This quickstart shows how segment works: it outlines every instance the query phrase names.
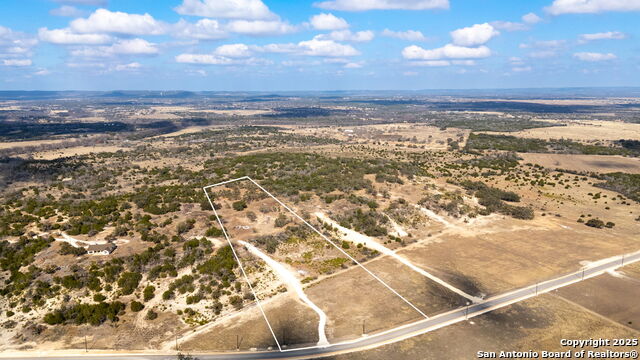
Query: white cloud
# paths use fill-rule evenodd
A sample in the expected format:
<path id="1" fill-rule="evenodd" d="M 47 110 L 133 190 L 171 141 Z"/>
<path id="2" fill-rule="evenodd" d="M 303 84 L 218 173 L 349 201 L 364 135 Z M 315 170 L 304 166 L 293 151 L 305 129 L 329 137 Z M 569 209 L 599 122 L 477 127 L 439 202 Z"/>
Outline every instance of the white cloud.
<path id="1" fill-rule="evenodd" d="M 470 27 L 463 28 L 452 31 L 450 34 L 453 40 L 453 44 L 467 47 L 472 46 L 476 46 L 484 44 L 494 37 L 500 34 L 492 25 L 485 23 L 483 24 L 476 24 Z"/>
<path id="2" fill-rule="evenodd" d="M 524 66 L 520 67 L 513 67 L 511 70 L 514 72 L 528 72 L 532 71 L 532 67 L 530 66 Z"/>
<path id="3" fill-rule="evenodd" d="M 494 21 L 490 23 L 490 25 L 497 29 L 502 30 L 511 31 L 509 32 L 516 31 L 524 31 L 529 29 L 529 27 L 525 24 L 517 22 L 501 21 Z"/>
<path id="4" fill-rule="evenodd" d="M 362 62 L 350 62 L 346 64 L 345 63 L 344 68 L 349 69 L 358 69 L 363 67 L 364 63 Z"/>
<path id="5" fill-rule="evenodd" d="M 448 44 L 443 47 L 434 49 L 427 50 L 415 45 L 410 46 L 403 49 L 402 54 L 404 58 L 411 60 L 429 60 L 452 59 L 466 59 L 485 58 L 490 56 L 491 52 L 489 48 L 485 46 L 475 47 L 469 47 L 459 46 L 451 44 Z"/>
<path id="6" fill-rule="evenodd" d="M 522 49 L 533 48 L 558 48 L 562 47 L 566 44 L 566 40 L 547 40 L 543 41 L 536 41 L 528 44 L 524 43 L 523 43 L 518 46 Z"/>
<path id="7" fill-rule="evenodd" d="M 123 64 L 119 64 L 114 67 L 114 70 L 119 71 L 128 71 L 140 69 L 142 66 L 140 63 L 136 62 L 131 62 L 133 63 Z"/>
<path id="8" fill-rule="evenodd" d="M 356 56 L 360 54 L 356 49 L 349 45 L 341 44 L 331 40 L 318 40 L 320 39 L 314 39 L 298 43 L 298 46 L 301 50 L 303 55 L 327 57 L 347 57 Z"/>
<path id="9" fill-rule="evenodd" d="M 49 12 L 51 15 L 65 17 L 79 17 L 84 15 L 83 11 L 73 6 L 65 5 L 62 6 L 58 8 L 54 9 L 53 9 Z"/>
<path id="10" fill-rule="evenodd" d="M 40 69 L 34 73 L 34 75 L 39 76 L 45 76 L 50 74 L 51 72 L 47 69 Z"/>
<path id="11" fill-rule="evenodd" d="M 175 57 L 176 62 L 181 63 L 197 64 L 220 65 L 226 65 L 234 63 L 232 59 L 222 57 L 209 54 L 181 54 Z"/>
<path id="12" fill-rule="evenodd" d="M 331 0 L 314 3 L 314 6 L 325 9 L 345 11 L 356 11 L 379 10 L 418 10 L 441 9 L 449 9 L 449 0 Z"/>
<path id="13" fill-rule="evenodd" d="M 246 44 L 237 43 L 239 44 L 226 44 L 218 47 L 214 52 L 217 55 L 224 57 L 232 58 L 236 58 L 251 57 L 252 53 L 251 49 Z"/>
<path id="14" fill-rule="evenodd" d="M 172 35 L 182 38 L 189 38 L 203 40 L 215 40 L 227 38 L 229 35 L 228 33 L 217 20 L 207 19 L 201 19 L 195 23 L 189 23 L 181 19 L 178 23 L 173 26 Z"/>
<path id="15" fill-rule="evenodd" d="M 393 31 L 386 28 L 380 35 L 388 37 L 396 38 L 408 41 L 425 41 L 426 37 L 419 31 L 410 30 L 404 31 Z"/>
<path id="16" fill-rule="evenodd" d="M 135 35 L 157 35 L 164 34 L 167 29 L 166 24 L 156 20 L 150 15 L 146 13 L 142 15 L 122 12 L 114 12 L 104 9 L 98 9 L 86 19 L 82 18 L 74 20 L 70 23 L 71 29 L 77 33 L 115 33 Z"/>
<path id="17" fill-rule="evenodd" d="M 261 51 L 271 53 L 294 53 L 299 50 L 299 49 L 298 45 L 291 43 L 287 43 L 285 44 L 268 44 L 261 47 L 260 48 Z"/>
<path id="18" fill-rule="evenodd" d="M 612 32 L 607 32 L 587 34 L 581 34 L 579 37 L 579 42 L 583 44 L 590 41 L 601 40 L 624 39 L 628 36 L 624 33 L 616 31 L 610 31 Z"/>
<path id="19" fill-rule="evenodd" d="M 314 29 L 319 30 L 339 30 L 348 28 L 349 26 L 348 22 L 345 19 L 337 17 L 332 14 L 328 13 L 321 13 L 310 18 L 310 23 Z"/>
<path id="20" fill-rule="evenodd" d="M 92 6 L 106 6 L 108 2 L 107 0 L 54 0 L 55 2 L 65 4 L 83 5 Z"/>
<path id="21" fill-rule="evenodd" d="M 424 61 L 420 61 L 412 62 L 411 65 L 416 66 L 438 67 L 442 67 L 451 66 L 451 62 L 447 60 L 428 60 Z"/>
<path id="22" fill-rule="evenodd" d="M 543 20 L 537 14 L 533 13 L 529 13 L 522 16 L 522 21 L 523 21 L 528 24 L 535 24 L 540 22 Z"/>
<path id="23" fill-rule="evenodd" d="M 0 26 L 0 57 L 4 58 L 0 63 L 9 66 L 27 66 L 31 65 L 32 49 L 38 44 L 38 40 L 25 33 L 20 32 L 16 32 L 6 27 Z"/>
<path id="24" fill-rule="evenodd" d="M 375 36 L 373 32 L 368 30 L 366 31 L 361 31 L 353 33 L 349 30 L 342 30 L 338 31 L 334 31 L 328 34 L 321 34 L 316 36 L 315 39 L 324 40 L 330 40 L 352 42 L 368 42 L 374 39 Z"/>
<path id="25" fill-rule="evenodd" d="M 174 9 L 178 13 L 184 15 L 191 15 L 204 17 L 219 18 L 241 19 L 252 20 L 264 20 L 277 18 L 261 0 L 183 0 L 182 4 Z"/>
<path id="26" fill-rule="evenodd" d="M 553 15 L 584 13 L 598 13 L 612 11 L 622 12 L 635 11 L 640 11 L 640 0 L 554 0 L 550 6 L 545 8 L 545 11 Z"/>
<path id="27" fill-rule="evenodd" d="M 103 34 L 81 34 L 73 33 L 69 28 L 48 30 L 47 28 L 40 28 L 38 31 L 39 40 L 56 44 L 104 44 L 112 41 L 113 40 L 110 36 Z"/>
<path id="28" fill-rule="evenodd" d="M 256 20 L 233 20 L 224 27 L 227 31 L 245 35 L 254 35 L 258 36 L 273 35 L 280 35 L 292 33 L 298 30 L 296 27 L 284 22 L 277 20 L 272 21 Z"/>
<path id="29" fill-rule="evenodd" d="M 76 49 L 71 52 L 72 55 L 78 57 L 110 57 L 116 55 L 153 55 L 159 52 L 155 44 L 149 42 L 143 39 L 136 38 L 134 39 L 130 39 L 120 40 L 110 46 L 88 47 L 81 49 Z"/>
<path id="30" fill-rule="evenodd" d="M 157 49 L 155 44 L 149 42 L 143 39 L 135 38 L 137 39 L 126 40 L 122 40 L 114 44 L 110 47 L 112 52 L 115 54 L 154 54 L 158 53 L 158 49 Z"/>
<path id="31" fill-rule="evenodd" d="M 3 65 L 6 66 L 24 67 L 33 65 L 32 64 L 32 60 L 30 59 L 7 59 L 3 60 Z"/>
<path id="32" fill-rule="evenodd" d="M 266 60 L 257 58 L 235 59 L 230 58 L 216 55 L 212 54 L 180 54 L 175 57 L 176 62 L 181 63 L 193 64 L 202 65 L 250 65 L 271 64 L 271 62 Z"/>
<path id="33" fill-rule="evenodd" d="M 574 53 L 573 56 L 578 59 L 582 61 L 595 62 L 602 61 L 613 60 L 617 58 L 613 53 L 605 53 L 585 52 L 581 52 L 577 53 Z"/>

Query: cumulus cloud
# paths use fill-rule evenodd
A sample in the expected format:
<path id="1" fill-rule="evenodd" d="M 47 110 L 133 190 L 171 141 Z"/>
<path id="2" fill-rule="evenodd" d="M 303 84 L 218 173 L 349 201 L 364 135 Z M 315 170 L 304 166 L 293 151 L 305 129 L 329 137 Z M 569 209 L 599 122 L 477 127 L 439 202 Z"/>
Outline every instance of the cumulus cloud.
<path id="1" fill-rule="evenodd" d="M 522 21 L 528 24 L 535 24 L 540 22 L 543 20 L 537 14 L 533 13 L 529 13 L 522 16 Z"/>
<path id="2" fill-rule="evenodd" d="M 268 35 L 280 35 L 292 33 L 298 30 L 296 27 L 284 22 L 277 20 L 268 21 L 264 20 L 235 20 L 228 23 L 225 27 L 227 31 L 245 35 L 263 36 Z"/>
<path id="3" fill-rule="evenodd" d="M 613 11 L 619 12 L 640 11 L 640 0 L 554 0 L 550 6 L 545 8 L 547 12 L 553 15 L 584 13 L 599 13 Z"/>
<path id="4" fill-rule="evenodd" d="M 249 57 L 253 54 L 249 46 L 245 44 L 237 43 L 239 44 L 228 44 L 220 46 L 214 51 L 215 54 L 223 57 L 234 58 L 238 58 Z"/>
<path id="5" fill-rule="evenodd" d="M 227 38 L 229 35 L 227 31 L 217 20 L 207 19 L 200 19 L 195 23 L 191 23 L 181 20 L 173 26 L 172 34 L 177 37 L 204 40 L 215 40 Z"/>
<path id="6" fill-rule="evenodd" d="M 491 52 L 489 48 L 485 46 L 473 47 L 468 47 L 451 44 L 448 44 L 440 48 L 432 49 L 424 49 L 415 45 L 410 46 L 403 49 L 402 54 L 405 59 L 414 60 L 429 60 L 452 59 L 472 59 L 485 58 L 490 56 Z"/>
<path id="7" fill-rule="evenodd" d="M 404 31 L 394 31 L 387 29 L 382 31 L 381 35 L 387 37 L 395 38 L 404 40 L 409 41 L 425 41 L 426 37 L 419 31 L 410 30 Z"/>
<path id="8" fill-rule="evenodd" d="M 167 29 L 166 24 L 156 20 L 147 13 L 141 15 L 122 12 L 114 12 L 104 9 L 98 9 L 87 18 L 82 18 L 74 20 L 70 23 L 70 29 L 77 33 L 116 33 L 134 35 L 157 35 L 164 34 Z"/>
<path id="9" fill-rule="evenodd" d="M 57 44 L 103 44 L 111 42 L 113 40 L 110 36 L 103 34 L 79 34 L 72 32 L 69 28 L 61 29 L 56 29 L 50 30 L 46 28 L 40 28 L 38 31 L 38 36 L 41 41 Z"/>
<path id="10" fill-rule="evenodd" d="M 159 51 L 155 44 L 139 38 L 129 39 L 120 40 L 109 46 L 87 47 L 80 49 L 76 49 L 71 52 L 72 55 L 78 57 L 110 57 L 116 55 L 153 55 L 159 53 Z"/>
<path id="11" fill-rule="evenodd" d="M 344 11 L 357 11 L 380 10 L 418 10 L 441 9 L 449 9 L 449 0 L 331 0 L 314 3 L 314 6 L 325 9 Z"/>
<path id="12" fill-rule="evenodd" d="M 310 23 L 314 29 L 319 30 L 339 30 L 348 28 L 349 26 L 348 22 L 345 19 L 337 17 L 330 13 L 321 13 L 310 18 Z"/>
<path id="13" fill-rule="evenodd" d="M 601 40 L 615 40 L 624 39 L 627 37 L 626 34 L 618 31 L 609 31 L 611 32 L 606 32 L 586 34 L 581 34 L 579 37 L 579 42 L 583 44 L 590 41 Z"/>
<path id="14" fill-rule="evenodd" d="M 3 57 L 2 64 L 9 66 L 27 66 L 31 65 L 32 49 L 38 44 L 38 40 L 27 34 L 20 32 L 16 32 L 6 27 L 0 26 L 0 57 Z"/>
<path id="15" fill-rule="evenodd" d="M 79 17 L 85 14 L 84 13 L 83 11 L 73 6 L 68 5 L 64 5 L 60 7 L 55 9 L 52 9 L 49 13 L 54 16 L 69 17 Z"/>
<path id="16" fill-rule="evenodd" d="M 349 45 L 341 44 L 331 40 L 322 40 L 313 38 L 315 39 L 299 42 L 298 45 L 303 55 L 326 57 L 347 57 L 356 56 L 360 54 L 356 49 Z"/>
<path id="17" fill-rule="evenodd" d="M 330 40 L 350 42 L 368 42 L 374 39 L 375 36 L 373 32 L 368 30 L 366 31 L 361 31 L 353 33 L 349 30 L 342 30 L 338 31 L 334 31 L 328 34 L 321 34 L 316 36 L 315 39 L 324 40 Z"/>
<path id="18" fill-rule="evenodd" d="M 6 59 L 4 60 L 3 61 L 3 65 L 6 66 L 22 67 L 31 66 L 32 64 L 32 60 L 30 59 Z"/>
<path id="19" fill-rule="evenodd" d="M 465 47 L 476 46 L 484 44 L 500 33 L 491 25 L 487 23 L 482 24 L 476 24 L 472 26 L 455 30 L 450 33 L 454 45 L 457 45 Z"/>
<path id="20" fill-rule="evenodd" d="M 613 60 L 617 58 L 613 53 L 606 53 L 586 52 L 581 52 L 577 53 L 574 53 L 573 56 L 578 59 L 582 61 L 595 62 L 602 61 Z"/>
<path id="21" fill-rule="evenodd" d="M 189 15 L 205 17 L 254 20 L 265 20 L 277 18 L 261 0 L 183 0 L 182 4 L 174 9 L 178 13 L 182 15 Z"/>
<path id="22" fill-rule="evenodd" d="M 255 58 L 230 58 L 213 54 L 187 54 L 178 54 L 175 58 L 176 62 L 181 63 L 201 65 L 249 65 L 270 64 L 271 62 L 263 59 Z"/>

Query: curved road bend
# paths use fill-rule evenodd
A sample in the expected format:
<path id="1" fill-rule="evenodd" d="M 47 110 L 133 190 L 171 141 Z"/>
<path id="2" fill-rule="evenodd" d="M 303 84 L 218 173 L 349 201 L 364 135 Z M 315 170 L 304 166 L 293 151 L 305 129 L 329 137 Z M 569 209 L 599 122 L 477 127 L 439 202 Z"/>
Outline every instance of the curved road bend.
<path id="1" fill-rule="evenodd" d="M 337 354 L 365 350 L 412 337 L 500 308 L 555 289 L 575 283 L 587 278 L 596 276 L 624 265 L 640 261 L 640 252 L 635 253 L 616 257 L 580 271 L 541 283 L 490 298 L 482 302 L 441 314 L 400 327 L 347 342 L 338 343 L 322 348 L 311 348 L 293 349 L 282 352 L 275 351 L 253 352 L 233 352 L 203 355 L 195 355 L 202 360 L 237 359 L 241 360 L 252 359 L 280 359 L 315 358 Z M 46 356 L 48 360 L 84 359 L 93 360 L 176 360 L 176 355 L 157 355 L 153 354 L 125 355 L 93 355 L 89 354 L 82 356 Z M 26 352 L 24 357 L 16 357 L 12 359 L 34 360 L 43 358 L 41 356 L 29 356 Z"/>

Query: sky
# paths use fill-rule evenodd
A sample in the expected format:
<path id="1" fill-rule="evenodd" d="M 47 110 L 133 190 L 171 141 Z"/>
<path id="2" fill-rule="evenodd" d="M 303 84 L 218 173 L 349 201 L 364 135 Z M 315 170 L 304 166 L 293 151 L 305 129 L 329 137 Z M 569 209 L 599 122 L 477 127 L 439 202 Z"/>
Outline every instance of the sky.
<path id="1" fill-rule="evenodd" d="M 477 89 L 506 88 L 640 86 L 640 0 L 245 0 L 2 0 L 0 4 L 0 90 L 157 90 L 232 91 Z"/>

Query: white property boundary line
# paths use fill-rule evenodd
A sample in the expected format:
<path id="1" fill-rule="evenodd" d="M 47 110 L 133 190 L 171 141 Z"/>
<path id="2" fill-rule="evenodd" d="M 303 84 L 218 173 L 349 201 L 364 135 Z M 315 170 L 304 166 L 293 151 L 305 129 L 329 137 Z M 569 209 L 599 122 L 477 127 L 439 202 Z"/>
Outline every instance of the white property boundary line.
<path id="1" fill-rule="evenodd" d="M 381 279 L 365 267 L 358 261 L 337 245 L 321 232 L 264 188 L 248 176 L 238 178 L 229 180 L 215 184 L 203 187 L 206 196 L 213 210 L 217 220 L 222 229 L 223 233 L 231 248 L 235 258 L 252 292 L 260 310 L 272 334 L 280 352 L 326 347 L 328 346 L 313 346 L 301 348 L 287 349 L 283 349 L 278 341 L 271 325 L 260 303 L 260 301 L 252 286 L 248 277 L 245 272 L 223 224 L 208 193 L 207 189 L 218 186 L 244 180 L 249 180 L 291 213 L 324 239 L 336 248 L 351 260 L 363 269 L 369 274 L 425 318 L 429 320 L 428 316 Z"/>

